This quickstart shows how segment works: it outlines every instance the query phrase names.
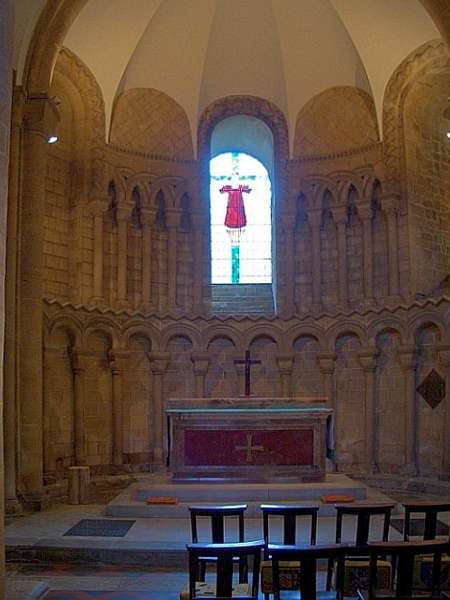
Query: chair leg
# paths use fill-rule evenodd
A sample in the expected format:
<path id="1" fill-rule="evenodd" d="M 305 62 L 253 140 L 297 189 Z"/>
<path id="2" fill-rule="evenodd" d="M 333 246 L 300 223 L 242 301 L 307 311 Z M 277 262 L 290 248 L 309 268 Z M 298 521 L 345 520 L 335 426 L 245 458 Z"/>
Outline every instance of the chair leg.
<path id="1" fill-rule="evenodd" d="M 242 583 L 248 583 L 248 563 L 246 558 L 239 560 L 239 582 Z"/>
<path id="2" fill-rule="evenodd" d="M 328 559 L 327 576 L 326 587 L 326 591 L 330 591 L 332 587 L 332 581 L 333 573 L 334 563 L 333 559 Z"/>
<path id="3" fill-rule="evenodd" d="M 199 571 L 198 575 L 199 577 L 198 581 L 204 582 L 206 577 L 206 563 L 205 561 L 201 561 L 199 564 Z"/>

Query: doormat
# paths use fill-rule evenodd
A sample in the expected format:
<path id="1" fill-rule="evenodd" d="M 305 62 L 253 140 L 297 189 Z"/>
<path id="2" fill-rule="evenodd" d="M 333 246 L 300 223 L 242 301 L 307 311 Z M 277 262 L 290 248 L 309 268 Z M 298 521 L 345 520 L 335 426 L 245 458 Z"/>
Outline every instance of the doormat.
<path id="1" fill-rule="evenodd" d="M 46 600 L 179 600 L 179 592 L 170 592 L 162 591 L 158 592 L 144 591 L 86 591 L 52 590 L 45 597 Z"/>
<path id="2" fill-rule="evenodd" d="M 77 536 L 100 537 L 124 537 L 135 522 L 135 520 L 119 520 L 97 519 L 82 519 L 65 533 L 64 536 Z"/>
<path id="3" fill-rule="evenodd" d="M 411 519 L 410 524 L 410 529 L 409 536 L 419 536 L 423 537 L 424 531 L 424 519 Z M 437 523 L 436 534 L 439 536 L 445 536 L 449 535 L 449 526 L 438 519 Z M 391 519 L 390 523 L 392 527 L 398 531 L 398 532 L 403 533 L 404 523 L 404 519 Z"/>

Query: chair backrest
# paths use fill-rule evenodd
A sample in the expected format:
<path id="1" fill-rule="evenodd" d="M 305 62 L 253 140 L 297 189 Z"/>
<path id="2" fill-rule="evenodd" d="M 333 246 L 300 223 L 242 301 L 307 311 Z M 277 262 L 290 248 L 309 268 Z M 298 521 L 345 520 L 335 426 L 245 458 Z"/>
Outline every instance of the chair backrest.
<path id="1" fill-rule="evenodd" d="M 259 585 L 259 575 L 261 556 L 261 552 L 264 547 L 264 540 L 247 542 L 226 544 L 188 544 L 187 546 L 189 557 L 189 587 L 190 599 L 196 599 L 195 590 L 196 577 L 198 570 L 199 562 L 202 557 L 206 556 L 215 558 L 217 566 L 216 571 L 216 595 L 212 597 L 223 600 L 232 598 L 233 576 L 233 564 L 237 559 L 245 561 L 251 559 L 252 566 L 251 575 L 251 595 L 248 599 L 257 600 Z M 202 595 L 202 600 L 206 597 Z"/>
<path id="2" fill-rule="evenodd" d="M 299 581 L 300 585 L 299 597 L 303 600 L 315 600 L 317 592 L 317 579 L 318 561 L 324 559 L 331 561 L 336 565 L 336 575 L 335 582 L 336 598 L 340 599 L 343 595 L 344 581 L 344 562 L 346 557 L 354 554 L 356 550 L 356 546 L 348 544 L 288 545 L 278 545 L 270 544 L 268 549 L 272 559 L 273 586 L 274 600 L 280 599 L 280 561 L 299 561 L 301 565 L 301 569 Z"/>
<path id="3" fill-rule="evenodd" d="M 309 520 L 310 536 L 310 544 L 315 544 L 317 535 L 317 521 L 319 505 L 303 505 L 293 504 L 285 505 L 263 504 L 260 506 L 263 516 L 263 534 L 266 545 L 270 543 L 270 530 L 269 523 L 272 516 L 282 517 L 283 527 L 283 544 L 292 545 L 296 545 L 296 530 L 297 518 L 305 517 Z"/>
<path id="4" fill-rule="evenodd" d="M 342 537 L 343 515 L 351 515 L 357 518 L 356 528 L 355 542 L 357 546 L 364 545 L 368 542 L 371 518 L 376 515 L 384 515 L 382 538 L 383 541 L 388 541 L 390 520 L 392 510 L 396 505 L 393 503 L 373 503 L 359 502 L 361 503 L 343 504 L 336 504 L 335 508 L 337 512 L 336 525 L 336 543 L 341 543 Z"/>
<path id="5" fill-rule="evenodd" d="M 193 505 L 189 506 L 191 525 L 192 543 L 199 543 L 197 520 L 198 517 L 207 517 L 210 519 L 211 531 L 211 542 L 219 544 L 225 542 L 225 519 L 229 517 L 238 517 L 238 539 L 235 541 L 244 542 L 245 537 L 244 532 L 244 513 L 248 507 L 245 503 L 238 505 Z"/>
<path id="6" fill-rule="evenodd" d="M 424 528 L 422 538 L 424 540 L 434 540 L 437 534 L 438 513 L 445 512 L 450 512 L 450 501 L 443 502 L 424 501 L 413 502 L 403 503 L 405 512 L 404 525 L 404 540 L 408 542 L 411 534 L 411 520 L 412 514 L 421 514 L 424 518 Z"/>
<path id="7" fill-rule="evenodd" d="M 407 542 L 403 541 L 397 542 L 369 542 L 367 548 L 370 556 L 368 596 L 370 600 L 377 598 L 377 590 L 376 586 L 377 578 L 378 559 L 382 557 L 392 557 L 391 563 L 395 571 L 392 577 L 394 588 L 388 597 L 397 598 L 411 598 L 414 594 L 413 584 L 414 578 L 414 565 L 416 557 L 430 554 L 432 563 L 431 576 L 431 589 L 428 597 L 438 596 L 441 583 L 441 554 L 450 552 L 450 543 L 446 540 L 427 540 L 429 541 Z M 383 599 L 387 596 L 384 590 L 382 595 Z M 419 596 L 423 596 L 423 591 Z"/>

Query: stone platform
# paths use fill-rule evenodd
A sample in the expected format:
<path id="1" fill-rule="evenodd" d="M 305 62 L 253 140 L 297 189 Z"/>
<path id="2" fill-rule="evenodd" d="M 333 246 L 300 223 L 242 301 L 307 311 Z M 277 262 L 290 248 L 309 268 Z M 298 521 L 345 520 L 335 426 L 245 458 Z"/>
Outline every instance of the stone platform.
<path id="1" fill-rule="evenodd" d="M 367 499 L 367 486 L 342 474 L 332 473 L 326 475 L 325 481 L 318 483 L 220 483 L 216 481 L 206 482 L 172 482 L 169 476 L 162 475 L 158 477 L 152 476 L 131 485 L 108 504 L 105 511 L 106 516 L 126 518 L 184 518 L 188 516 L 188 504 L 200 504 L 247 503 L 246 518 L 260 518 L 259 504 L 264 503 L 320 503 L 321 495 L 333 495 L 340 494 L 351 495 L 357 500 Z M 145 501 L 151 497 L 176 497 L 177 504 L 148 505 Z M 332 504 L 321 504 L 319 516 L 332 516 L 335 512 Z M 387 497 L 380 497 L 379 501 L 383 501 Z"/>

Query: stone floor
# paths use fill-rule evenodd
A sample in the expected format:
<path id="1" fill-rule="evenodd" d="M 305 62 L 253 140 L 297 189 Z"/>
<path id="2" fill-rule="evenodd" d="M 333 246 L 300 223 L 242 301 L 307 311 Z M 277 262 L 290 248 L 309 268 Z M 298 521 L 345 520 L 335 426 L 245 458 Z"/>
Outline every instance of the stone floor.
<path id="1" fill-rule="evenodd" d="M 7 526 L 5 538 L 8 564 L 7 577 L 8 600 L 44 597 L 51 600 L 89 600 L 93 599 L 124 600 L 171 600 L 179 597 L 179 593 L 187 581 L 185 544 L 190 541 L 190 525 L 187 517 L 166 519 L 150 518 L 136 518 L 134 524 L 123 537 L 95 537 L 63 536 L 67 531 L 81 519 L 105 519 L 105 505 L 72 506 L 59 505 L 43 513 L 37 513 L 13 519 Z M 335 518 L 319 516 L 318 533 L 318 542 L 332 541 L 334 537 Z M 246 540 L 262 538 L 261 519 L 246 519 Z M 349 522 L 344 525 L 344 539 L 351 539 L 353 532 L 353 523 Z M 401 533 L 391 526 L 390 539 L 401 539 Z M 373 535 L 378 537 L 381 531 L 381 523 L 378 519 L 374 526 Z M 275 527 L 274 541 L 281 540 L 281 528 Z M 300 537 L 306 541 L 308 536 L 307 532 Z M 36 595 L 29 596 L 33 589 Z M 199 533 L 207 534 L 205 529 Z"/>

